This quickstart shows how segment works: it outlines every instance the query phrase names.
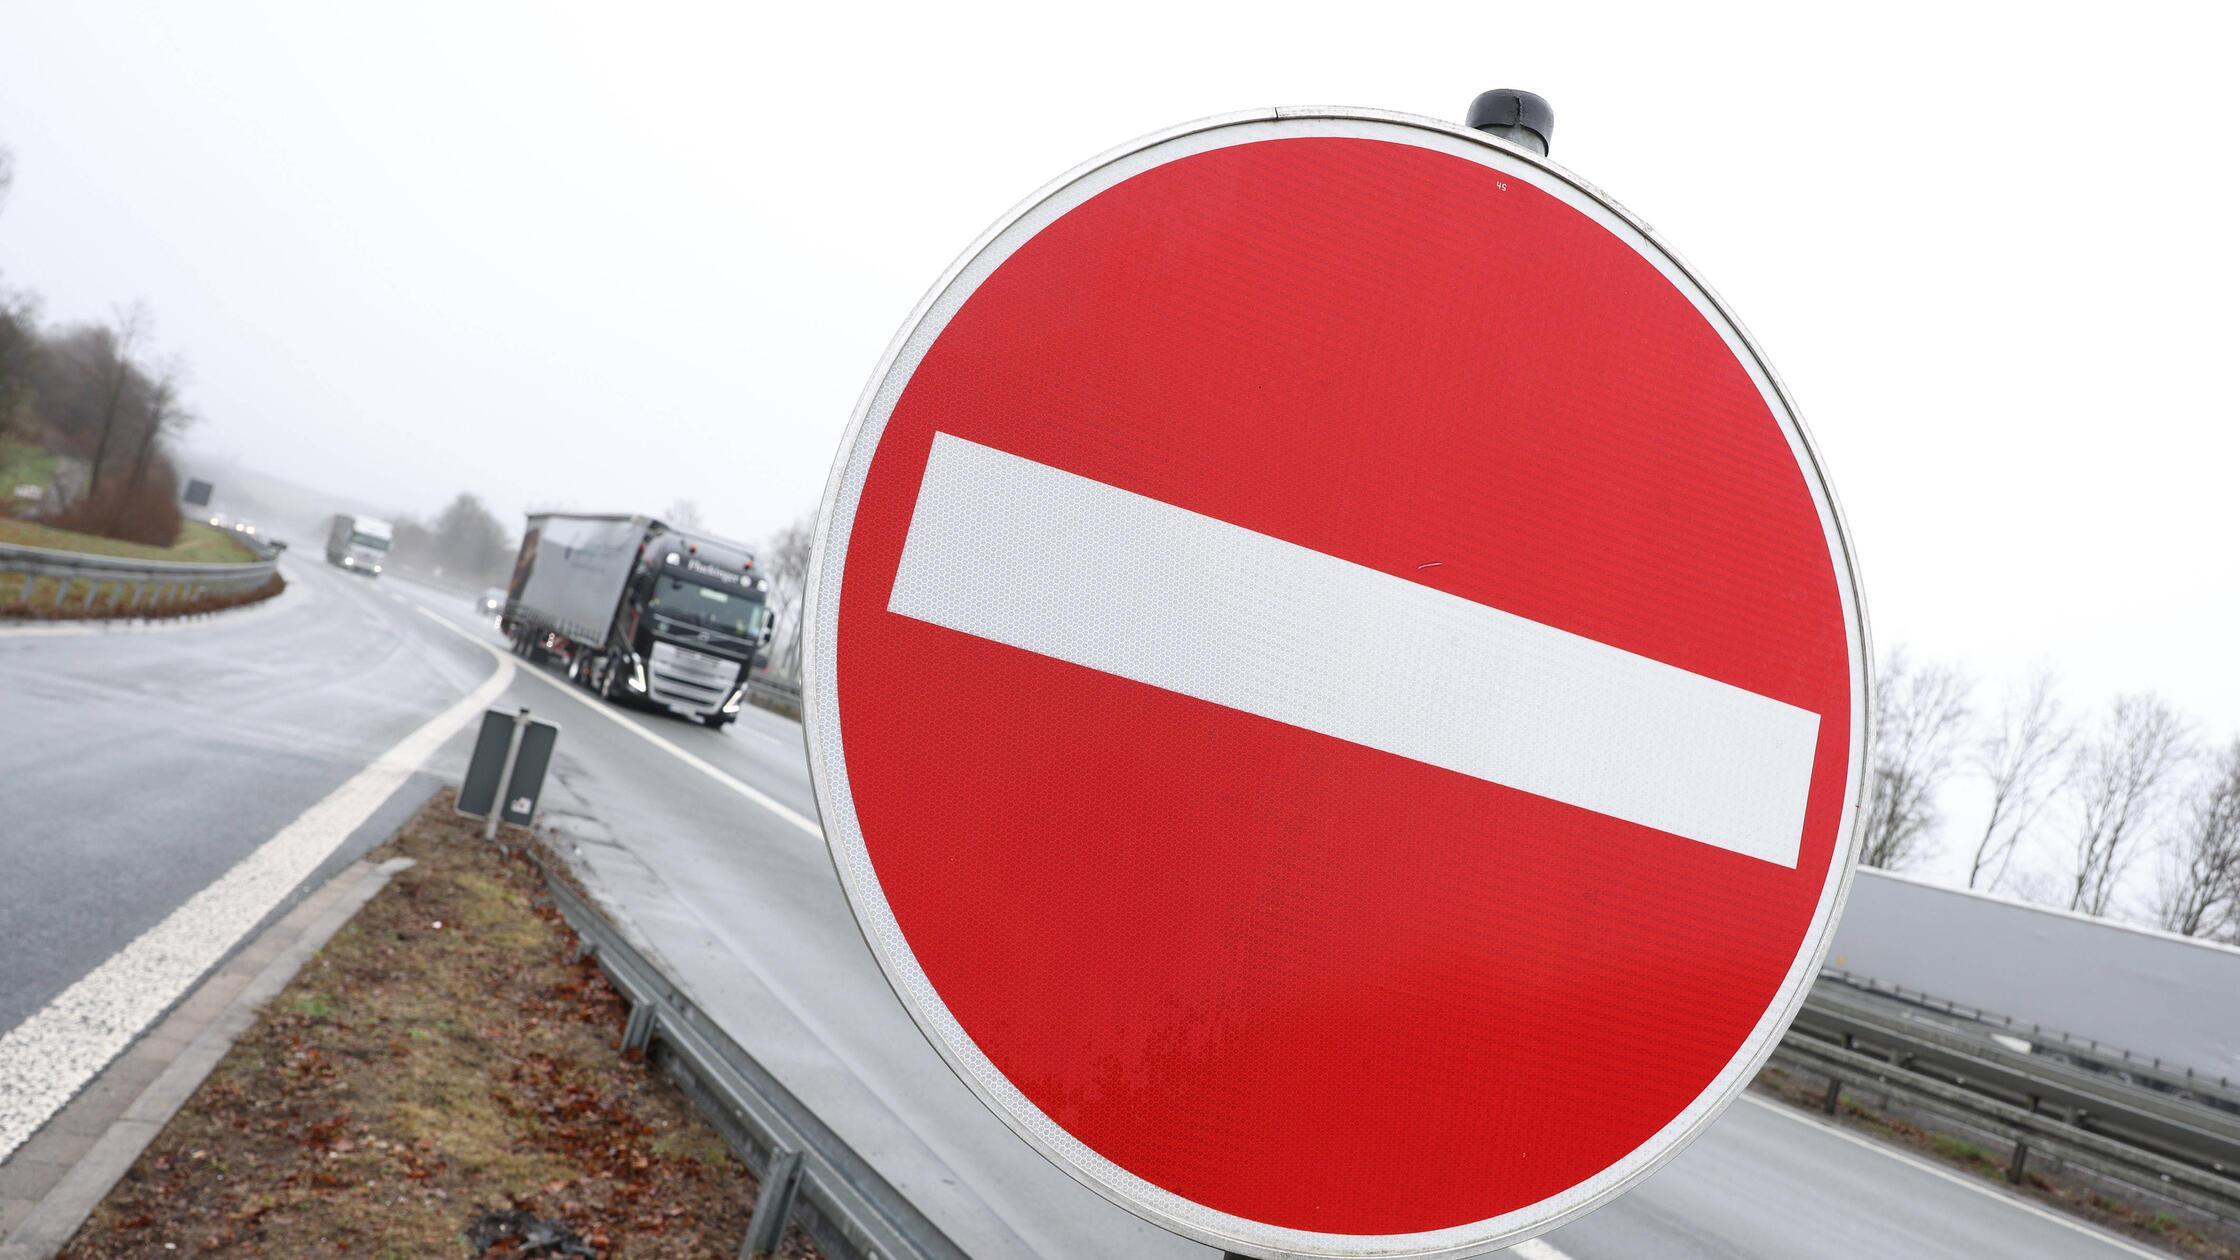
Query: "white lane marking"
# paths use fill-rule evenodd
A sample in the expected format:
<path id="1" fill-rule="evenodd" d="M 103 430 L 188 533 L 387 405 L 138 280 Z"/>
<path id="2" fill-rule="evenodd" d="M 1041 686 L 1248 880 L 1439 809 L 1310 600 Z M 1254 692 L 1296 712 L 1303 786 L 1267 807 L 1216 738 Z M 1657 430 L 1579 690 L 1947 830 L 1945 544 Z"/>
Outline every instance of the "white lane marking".
<path id="1" fill-rule="evenodd" d="M 1549 1243 L 1539 1238 L 1533 1238 L 1517 1244 L 1507 1249 L 1508 1254 L 1524 1260 L 1570 1260 L 1567 1254 Z"/>
<path id="2" fill-rule="evenodd" d="M 402 739 L 121 950 L 0 1038 L 0 1159 L 5 1159 L 301 884 L 449 738 L 477 715 L 512 682 L 512 661 L 501 659 L 499 668 L 477 688 Z"/>
<path id="3" fill-rule="evenodd" d="M 1820 719 L 1819 714 L 1448 593 L 948 434 L 936 434 L 888 605 L 895 613 L 1598 812 L 1779 865 L 1795 866 Z"/>
<path id="4" fill-rule="evenodd" d="M 615 711 L 604 702 L 531 668 L 524 675 L 536 678 L 583 707 L 653 745 L 822 843 L 825 836 L 819 823 Z M 416 609 L 428 618 L 500 659 L 507 659 L 505 653 L 422 605 Z"/>
<path id="5" fill-rule="evenodd" d="M 1921 1171 L 2089 1237 L 2143 1260 L 2170 1260 L 2167 1255 L 2143 1248 L 2111 1233 L 1926 1161 L 1918 1157 L 1803 1113 L 1788 1105 L 1746 1093 L 1740 1096 L 1744 1101 L 1806 1126 L 1913 1167 Z"/>

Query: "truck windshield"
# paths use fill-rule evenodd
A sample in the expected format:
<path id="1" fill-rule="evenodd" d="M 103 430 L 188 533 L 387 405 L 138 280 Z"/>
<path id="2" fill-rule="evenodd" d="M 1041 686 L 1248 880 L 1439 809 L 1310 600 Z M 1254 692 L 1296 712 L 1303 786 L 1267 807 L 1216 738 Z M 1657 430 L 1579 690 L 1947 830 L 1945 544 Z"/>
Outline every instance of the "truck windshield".
<path id="1" fill-rule="evenodd" d="M 762 600 L 744 592 L 732 592 L 668 577 L 661 577 L 647 606 L 664 616 L 689 622 L 704 628 L 751 639 L 759 635 L 765 606 Z"/>
<path id="2" fill-rule="evenodd" d="M 384 551 L 388 550 L 390 546 L 390 540 L 384 537 L 380 537 L 361 532 L 353 532 L 351 536 L 351 544 L 358 545 Z"/>

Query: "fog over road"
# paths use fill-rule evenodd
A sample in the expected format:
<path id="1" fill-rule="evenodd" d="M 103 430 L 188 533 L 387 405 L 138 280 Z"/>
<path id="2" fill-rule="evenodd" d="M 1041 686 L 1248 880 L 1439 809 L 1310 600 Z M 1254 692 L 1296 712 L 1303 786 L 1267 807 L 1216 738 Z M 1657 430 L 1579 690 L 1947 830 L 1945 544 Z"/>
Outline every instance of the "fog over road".
<path id="1" fill-rule="evenodd" d="M 286 562 L 292 592 L 269 607 L 151 633 L 0 631 L 0 931 L 12 953 L 0 976 L 0 1030 L 17 1029 L 284 830 L 420 731 L 443 736 L 423 765 L 338 842 L 311 882 L 370 849 L 464 765 L 470 726 L 444 731 L 440 720 L 477 688 L 560 724 L 559 752 L 540 812 L 594 889 L 706 1009 L 971 1254 L 996 1256 L 1204 1257 L 1212 1252 L 1149 1227 L 1083 1188 L 1013 1138 L 934 1055 L 889 990 L 851 918 L 818 835 L 798 725 L 751 707 L 728 732 L 597 703 L 546 669 L 510 667 L 495 629 L 460 597 L 396 581 L 355 579 L 301 555 Z M 1617 1203 L 1517 1252 L 1534 1260 L 1636 1257 L 2108 1257 L 2155 1254 L 2040 1212 L 1985 1184 L 1921 1165 L 1775 1105 L 1746 1097 L 1675 1161 Z"/>

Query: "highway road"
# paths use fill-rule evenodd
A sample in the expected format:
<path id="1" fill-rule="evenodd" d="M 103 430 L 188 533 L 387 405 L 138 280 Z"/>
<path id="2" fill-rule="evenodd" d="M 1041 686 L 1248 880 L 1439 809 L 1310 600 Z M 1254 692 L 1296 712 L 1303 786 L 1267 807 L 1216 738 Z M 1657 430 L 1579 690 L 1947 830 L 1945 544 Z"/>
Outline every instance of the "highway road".
<path id="1" fill-rule="evenodd" d="M 316 879 L 366 851 L 464 765 L 468 720 L 486 704 L 525 705 L 563 728 L 543 814 L 595 891 L 709 1011 L 970 1253 L 989 1256 L 1201 1258 L 1213 1253 L 1136 1222 L 1025 1149 L 949 1074 L 892 996 L 850 918 L 818 836 L 797 725 L 755 708 L 725 732 L 600 704 L 547 671 L 517 665 L 465 599 L 386 578 L 369 583 L 298 556 L 286 562 L 292 592 L 276 605 L 153 634 L 0 632 L 0 935 L 10 949 L 0 986 L 0 1152 L 13 1148 L 94 1059 L 115 1051 L 207 966 Z M 1917 1163 L 1771 1103 L 1745 1099 L 1679 1158 L 1615 1205 L 1518 1250 L 1528 1260 L 1615 1260 L 1619 1257 L 2051 1257 L 2080 1260 L 2155 1254 L 2022 1204 L 1989 1185 Z"/>

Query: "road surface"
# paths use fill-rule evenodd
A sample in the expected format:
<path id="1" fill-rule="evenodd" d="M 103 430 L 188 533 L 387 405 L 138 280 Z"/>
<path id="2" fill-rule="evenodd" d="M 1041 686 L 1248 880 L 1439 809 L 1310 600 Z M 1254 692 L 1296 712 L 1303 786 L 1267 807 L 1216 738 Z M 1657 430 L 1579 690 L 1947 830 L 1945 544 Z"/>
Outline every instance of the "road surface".
<path id="1" fill-rule="evenodd" d="M 857 932 L 817 835 L 798 725 L 752 707 L 727 732 L 600 704 L 547 671 L 515 665 L 468 600 L 392 580 L 366 581 L 295 557 L 287 602 L 157 634 L 0 634 L 0 916 L 12 953 L 0 981 L 0 1070 L 7 1067 L 7 1040 L 117 971 L 147 935 L 208 901 L 215 882 L 321 823 L 309 883 L 373 846 L 465 763 L 470 705 L 525 705 L 563 728 L 542 818 L 566 841 L 589 882 L 709 1011 L 969 1252 L 989 1256 L 1201 1258 L 1214 1253 L 1142 1224 L 1063 1175 L 1012 1137 L 947 1070 L 894 999 Z M 2021 1204 L 1992 1187 L 1914 1162 L 1773 1104 L 1745 1099 L 1679 1158 L 1619 1202 L 1517 1251 L 1528 1260 L 1616 1260 L 1620 1257 L 2049 1257 L 2083 1260 L 2154 1254 Z M 285 907 L 285 888 L 264 901 L 226 907 L 252 925 Z"/>

